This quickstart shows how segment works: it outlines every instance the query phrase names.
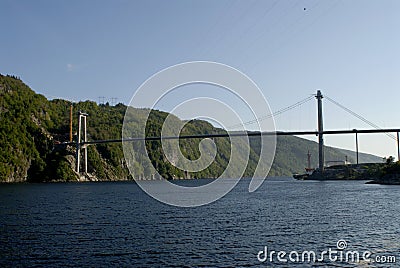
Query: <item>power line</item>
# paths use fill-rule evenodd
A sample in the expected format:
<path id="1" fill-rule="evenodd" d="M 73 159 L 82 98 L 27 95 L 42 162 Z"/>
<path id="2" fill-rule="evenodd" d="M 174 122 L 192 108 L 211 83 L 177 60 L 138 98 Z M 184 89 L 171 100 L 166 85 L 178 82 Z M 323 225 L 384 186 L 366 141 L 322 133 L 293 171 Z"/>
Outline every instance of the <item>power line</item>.
<path id="1" fill-rule="evenodd" d="M 99 105 L 102 105 L 100 104 L 104 105 L 105 103 L 105 97 L 104 96 L 100 96 L 98 97 L 99 101 Z"/>
<path id="2" fill-rule="evenodd" d="M 112 97 L 111 100 L 111 106 L 114 106 L 116 102 L 116 100 L 119 98 Z"/>

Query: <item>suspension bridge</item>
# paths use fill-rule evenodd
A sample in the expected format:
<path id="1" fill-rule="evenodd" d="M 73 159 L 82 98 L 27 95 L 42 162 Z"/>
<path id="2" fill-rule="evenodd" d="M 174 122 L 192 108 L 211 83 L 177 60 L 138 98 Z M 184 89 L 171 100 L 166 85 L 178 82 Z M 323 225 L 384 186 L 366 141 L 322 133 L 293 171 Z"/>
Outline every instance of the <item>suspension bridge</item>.
<path id="1" fill-rule="evenodd" d="M 384 133 L 389 137 L 396 141 L 398 158 L 400 160 L 400 151 L 399 136 L 400 128 L 382 128 L 334 100 L 327 96 L 323 96 L 319 89 L 316 94 L 308 97 L 293 104 L 268 115 L 249 121 L 242 123 L 237 126 L 243 126 L 250 125 L 269 118 L 279 115 L 296 108 L 316 98 L 317 102 L 317 109 L 318 129 L 313 131 L 284 131 L 262 132 L 239 132 L 211 134 L 172 136 L 163 136 L 137 137 L 122 139 L 94 140 L 90 142 L 87 138 L 87 120 L 88 114 L 78 111 L 78 130 L 76 142 L 72 142 L 72 131 L 70 128 L 70 142 L 66 143 L 68 145 L 75 145 L 76 149 L 76 172 L 81 173 L 81 152 L 83 149 L 83 157 L 84 163 L 82 172 L 87 173 L 87 163 L 88 157 L 87 150 L 87 146 L 96 144 L 115 143 L 142 141 L 153 141 L 179 139 L 193 139 L 216 138 L 242 136 L 266 136 L 270 135 L 283 136 L 293 136 L 314 135 L 318 136 L 318 145 L 319 149 L 318 160 L 318 169 L 323 173 L 325 160 L 324 155 L 324 135 L 331 135 L 354 134 L 356 142 L 355 148 L 356 152 L 356 163 L 359 164 L 359 155 L 358 134 L 379 133 Z M 358 129 L 336 130 L 324 130 L 323 123 L 323 118 L 322 101 L 324 97 L 327 100 L 372 127 L 371 129 Z M 71 123 L 72 121 L 72 108 L 70 111 Z M 393 133 L 397 134 L 394 137 Z"/>

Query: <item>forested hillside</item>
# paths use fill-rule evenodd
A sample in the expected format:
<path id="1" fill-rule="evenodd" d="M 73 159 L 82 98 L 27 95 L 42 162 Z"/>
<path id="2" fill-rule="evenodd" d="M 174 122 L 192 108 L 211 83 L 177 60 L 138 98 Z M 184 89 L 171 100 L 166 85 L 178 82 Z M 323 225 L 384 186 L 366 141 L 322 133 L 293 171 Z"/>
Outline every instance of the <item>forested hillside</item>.
<path id="1" fill-rule="evenodd" d="M 75 181 L 81 179 L 74 171 L 75 167 L 74 146 L 62 144 L 69 139 L 69 111 L 71 103 L 60 99 L 48 100 L 43 96 L 35 93 L 17 77 L 0 75 L 0 182 L 12 182 Z M 204 178 L 217 177 L 222 174 L 229 160 L 230 153 L 230 143 L 228 138 L 216 138 L 214 141 L 217 149 L 216 160 L 207 168 L 201 171 L 188 173 L 176 168 L 167 161 L 159 141 L 146 142 L 146 147 L 150 157 L 150 161 L 140 151 L 136 151 L 133 172 L 134 179 L 151 179 L 153 176 L 150 165 L 154 166 L 163 177 L 171 179 L 178 178 Z M 88 126 L 89 140 L 120 139 L 122 126 L 126 108 L 122 103 L 115 106 L 106 105 L 99 105 L 92 101 L 73 103 L 74 114 L 73 129 L 76 133 L 77 125 L 76 112 L 81 110 L 89 113 Z M 94 145 L 88 147 L 89 160 L 88 167 L 90 175 L 85 178 L 91 180 L 124 180 L 133 179 L 128 171 L 121 144 L 114 143 Z M 313 166 L 317 164 L 317 143 L 296 137 L 280 136 L 278 140 L 275 160 L 269 175 L 273 176 L 290 175 L 294 172 L 303 172 L 306 162 L 307 151 L 311 151 Z M 159 136 L 165 118 L 169 114 L 159 111 L 151 111 L 149 120 L 145 126 L 143 109 L 135 109 L 134 116 L 130 122 L 132 129 L 146 128 L 148 136 Z M 224 130 L 213 127 L 210 123 L 199 120 L 194 120 L 186 123 L 181 135 L 219 133 L 223 134 Z M 183 140 L 179 145 L 184 156 L 193 160 L 199 158 L 200 152 L 198 148 L 200 140 Z M 254 171 L 258 159 L 259 145 L 257 138 L 251 138 L 251 144 L 249 160 L 244 176 L 251 176 Z M 345 154 L 350 154 L 337 149 L 327 147 L 326 154 L 326 160 L 345 160 Z M 369 162 L 374 159 L 381 161 L 378 157 L 367 155 L 365 159 Z M 238 161 L 245 161 L 245 157 L 239 156 Z M 180 122 L 179 118 L 173 117 L 176 122 Z"/>

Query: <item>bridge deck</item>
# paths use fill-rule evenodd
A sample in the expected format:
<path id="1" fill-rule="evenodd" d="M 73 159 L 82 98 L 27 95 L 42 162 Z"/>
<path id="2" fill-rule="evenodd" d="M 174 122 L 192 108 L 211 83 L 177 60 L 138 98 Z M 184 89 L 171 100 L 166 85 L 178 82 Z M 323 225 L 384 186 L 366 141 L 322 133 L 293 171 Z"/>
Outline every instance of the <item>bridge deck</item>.
<path id="1" fill-rule="evenodd" d="M 91 141 L 85 141 L 80 143 L 80 145 L 98 144 L 107 143 L 119 143 L 123 142 L 146 141 L 151 141 L 165 139 L 163 140 L 180 139 L 193 139 L 197 138 L 201 139 L 206 138 L 232 137 L 243 136 L 270 136 L 274 135 L 278 136 L 297 135 L 314 135 L 318 136 L 319 131 L 291 131 L 287 132 L 281 131 L 275 131 L 273 132 L 234 132 L 230 134 L 227 133 L 209 134 L 192 135 L 156 137 L 137 137 L 122 139 L 97 140 Z M 323 135 L 352 134 L 359 133 L 359 134 L 368 133 L 399 133 L 400 129 L 353 129 L 351 130 L 327 130 L 322 132 Z M 68 145 L 76 145 L 76 142 L 69 142 Z"/>

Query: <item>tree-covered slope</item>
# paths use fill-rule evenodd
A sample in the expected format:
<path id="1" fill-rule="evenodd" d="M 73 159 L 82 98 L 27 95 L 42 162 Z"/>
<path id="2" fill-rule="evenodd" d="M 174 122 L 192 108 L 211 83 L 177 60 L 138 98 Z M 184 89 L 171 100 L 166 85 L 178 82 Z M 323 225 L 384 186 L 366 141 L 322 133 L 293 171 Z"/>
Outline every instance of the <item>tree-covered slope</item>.
<path id="1" fill-rule="evenodd" d="M 28 177 L 32 178 L 43 172 L 46 167 L 46 159 L 51 150 L 53 144 L 52 138 L 47 130 L 53 127 L 49 118 L 50 104 L 44 96 L 36 94 L 31 90 L 16 77 L 10 77 L 0 76 L 0 143 L 1 147 L 0 154 L 0 177 L 2 181 L 12 182 L 17 181 L 25 181 Z"/>
<path id="2" fill-rule="evenodd" d="M 49 101 L 43 96 L 35 93 L 17 77 L 0 75 L 0 181 L 5 182 L 36 181 L 75 181 L 83 178 L 74 172 L 75 167 L 74 146 L 64 144 L 68 139 L 70 102 L 58 99 Z M 181 160 L 173 148 L 169 153 L 171 157 L 167 158 L 159 141 L 147 141 L 145 146 L 151 159 L 148 159 L 140 143 L 132 143 L 134 157 L 125 162 L 122 145 L 118 143 L 92 145 L 88 147 L 88 167 L 90 175 L 86 179 L 99 180 L 154 179 L 154 167 L 164 178 L 207 178 L 220 176 L 227 166 L 231 152 L 230 140 L 226 138 L 214 138 L 214 143 L 217 150 L 215 161 L 206 169 L 195 172 L 185 172 L 171 164 L 169 158 L 176 164 Z M 92 101 L 73 103 L 74 114 L 73 129 L 76 133 L 77 125 L 76 111 L 88 112 L 88 140 L 120 139 L 124 117 L 127 107 L 121 103 L 115 106 L 99 105 Z M 307 151 L 311 151 L 313 166 L 317 164 L 317 143 L 296 137 L 278 136 L 275 160 L 269 176 L 290 175 L 294 172 L 302 172 L 306 164 Z M 133 136 L 145 128 L 147 136 L 159 136 L 167 113 L 153 110 L 146 125 L 145 116 L 149 110 L 132 108 L 132 114 L 126 122 Z M 179 118 L 172 116 L 172 125 L 184 125 L 181 135 L 224 133 L 224 130 L 215 128 L 208 122 L 197 120 L 182 122 Z M 249 161 L 245 155 L 236 154 L 238 164 L 248 163 L 244 176 L 251 176 L 257 164 L 260 143 L 258 138 L 250 138 Z M 184 157 L 193 160 L 198 159 L 200 155 L 199 144 L 201 139 L 188 139 L 179 141 L 179 147 Z M 326 160 L 344 160 L 346 152 L 332 148 L 326 148 Z M 205 150 L 211 150 L 211 144 L 205 144 Z M 132 175 L 128 172 L 127 166 L 131 167 Z"/>

